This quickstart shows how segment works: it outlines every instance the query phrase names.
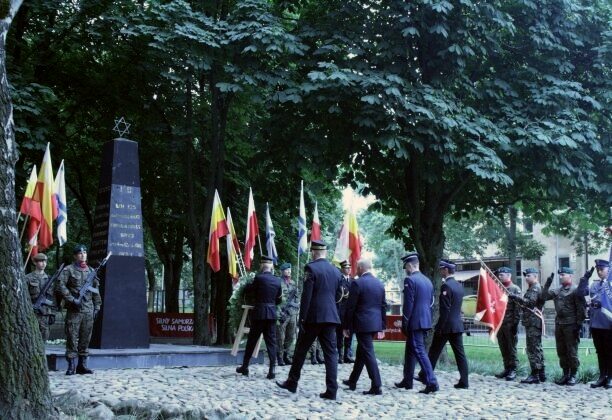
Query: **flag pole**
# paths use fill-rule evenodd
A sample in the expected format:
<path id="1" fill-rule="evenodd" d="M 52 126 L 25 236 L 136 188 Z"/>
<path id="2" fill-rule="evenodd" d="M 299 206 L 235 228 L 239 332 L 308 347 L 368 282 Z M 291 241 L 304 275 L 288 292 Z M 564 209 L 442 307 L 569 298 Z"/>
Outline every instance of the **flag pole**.
<path id="1" fill-rule="evenodd" d="M 28 262 L 31 256 L 34 246 L 35 245 L 31 246 L 24 264 L 23 271 L 24 269 L 24 272 L 27 267 Z M 38 229 L 35 235 L 37 237 L 42 225 L 42 222 L 41 225 L 39 225 Z"/>
<path id="2" fill-rule="evenodd" d="M 30 216 L 28 212 L 25 217 L 19 241 L 21 242 L 23 238 L 24 233 Z M 19 222 L 19 218 L 18 216 L 18 220 Z M 18 214 L 21 215 L 21 213 Z"/>

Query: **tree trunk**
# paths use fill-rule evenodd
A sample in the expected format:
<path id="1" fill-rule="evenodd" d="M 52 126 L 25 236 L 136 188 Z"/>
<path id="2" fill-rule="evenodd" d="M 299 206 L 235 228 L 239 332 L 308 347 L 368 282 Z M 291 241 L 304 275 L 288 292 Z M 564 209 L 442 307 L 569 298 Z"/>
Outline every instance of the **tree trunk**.
<path id="1" fill-rule="evenodd" d="M 0 410 L 3 418 L 19 419 L 48 418 L 53 414 L 49 408 L 52 407 L 44 348 L 38 329 L 38 324 L 32 309 L 27 288 L 24 282 L 23 263 L 16 224 L 15 177 L 15 165 L 17 158 L 13 121 L 13 111 L 6 73 L 6 38 L 12 19 L 21 5 L 21 1 L 4 1 L 0 10 L 0 28 L 2 32 L 0 38 L 0 133 L 2 137 L 0 144 L 0 235 L 3 239 L 0 251 L 0 327 L 3 332 L 0 336 Z"/>
<path id="2" fill-rule="evenodd" d="M 148 288 L 148 298 L 147 307 L 149 312 L 152 312 L 154 308 L 155 296 L 157 288 L 156 287 L 156 279 L 154 270 L 150 261 L 148 258 L 145 258 L 145 266 L 147 278 Z"/>
<path id="3" fill-rule="evenodd" d="M 509 228 L 507 228 L 508 250 L 509 265 L 512 273 L 512 281 L 520 287 L 522 286 L 518 281 L 516 266 L 517 258 L 517 242 L 516 238 L 517 226 L 517 209 L 512 205 L 508 207 L 509 223 Z"/>

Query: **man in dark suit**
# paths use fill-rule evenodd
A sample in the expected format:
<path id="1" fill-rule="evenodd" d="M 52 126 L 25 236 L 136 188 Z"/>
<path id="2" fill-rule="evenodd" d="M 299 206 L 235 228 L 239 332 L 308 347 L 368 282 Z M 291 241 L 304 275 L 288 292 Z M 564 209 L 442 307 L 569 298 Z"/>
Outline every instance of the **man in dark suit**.
<path id="1" fill-rule="evenodd" d="M 339 356 L 338 361 L 341 364 L 345 362 L 349 364 L 355 362 L 349 357 L 348 352 L 351 344 L 352 332 L 350 333 L 349 337 L 344 337 L 343 330 L 343 326 L 345 323 L 349 299 L 349 293 L 351 282 L 350 272 L 351 266 L 350 262 L 345 260 L 340 263 L 341 271 L 342 275 L 341 280 L 341 285 L 342 295 L 337 305 L 341 324 L 338 327 L 336 331 L 337 339 L 337 348 Z"/>
<path id="2" fill-rule="evenodd" d="M 272 274 L 273 264 L 272 258 L 267 256 L 261 256 L 261 272 L 256 275 L 252 283 L 245 285 L 245 292 L 254 296 L 255 302 L 250 317 L 250 328 L 242 365 L 236 369 L 236 372 L 248 377 L 249 371 L 248 367 L 250 359 L 261 334 L 264 333 L 264 340 L 266 344 L 270 364 L 267 379 L 275 379 L 276 351 L 276 338 L 275 331 L 277 315 L 276 314 L 276 305 L 281 304 L 282 298 L 281 279 Z"/>
<path id="3" fill-rule="evenodd" d="M 415 364 L 417 360 L 425 374 L 425 381 L 426 387 L 420 393 L 428 394 L 438 391 L 439 387 L 429 359 L 425 349 L 425 335 L 432 326 L 432 319 L 431 308 L 433 301 L 433 286 L 430 280 L 419 271 L 418 253 L 411 253 L 402 258 L 407 276 L 404 281 L 403 298 L 404 296 L 403 309 L 402 330 L 407 337 L 405 349 L 405 361 L 402 381 L 394 385 L 399 388 L 412 389 Z"/>
<path id="4" fill-rule="evenodd" d="M 428 355 L 433 369 L 435 369 L 438 359 L 447 342 L 449 342 L 453 351 L 458 369 L 460 374 L 460 380 L 454 387 L 460 389 L 466 389 L 469 387 L 468 374 L 468 365 L 464 350 L 462 336 L 464 329 L 461 314 L 461 310 L 464 292 L 463 291 L 463 286 L 456 281 L 453 276 L 455 269 L 455 264 L 447 260 L 441 260 L 439 264 L 439 271 L 443 281 L 440 294 L 440 314 L 438 322 L 434 331 L 434 337 Z M 418 375 L 420 381 L 424 382 L 424 374 L 422 370 Z"/>
<path id="5" fill-rule="evenodd" d="M 302 368 L 308 351 L 315 339 L 318 338 L 323 351 L 326 371 L 326 391 L 320 394 L 320 398 L 335 400 L 337 391 L 337 375 L 338 355 L 336 345 L 336 329 L 340 321 L 336 304 L 341 294 L 339 270 L 326 260 L 327 248 L 325 242 L 314 240 L 311 244 L 311 253 L 312 261 L 305 266 L 304 273 L 304 282 L 299 316 L 300 330 L 288 379 L 284 383 L 277 382 L 278 386 L 294 393 L 296 392 Z"/>
<path id="6" fill-rule="evenodd" d="M 382 383 L 373 346 L 373 339 L 376 334 L 376 339 L 383 339 L 386 322 L 386 309 L 385 290 L 383 284 L 370 271 L 373 265 L 369 259 L 361 258 L 357 264 L 357 273 L 359 278 L 351 282 L 348 306 L 344 323 L 344 336 L 348 337 L 351 331 L 357 335 L 357 347 L 355 364 L 348 380 L 342 381 L 351 390 L 355 390 L 356 384 L 365 365 L 371 381 L 371 386 L 369 390 L 362 393 L 366 395 L 382 395 L 381 389 Z"/>

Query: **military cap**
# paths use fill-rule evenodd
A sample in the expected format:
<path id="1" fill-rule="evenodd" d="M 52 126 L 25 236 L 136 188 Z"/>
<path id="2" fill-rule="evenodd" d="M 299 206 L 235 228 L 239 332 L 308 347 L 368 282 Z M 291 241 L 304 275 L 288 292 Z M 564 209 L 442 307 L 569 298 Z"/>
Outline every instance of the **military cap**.
<path id="1" fill-rule="evenodd" d="M 595 266 L 599 268 L 605 268 L 610 266 L 610 265 L 609 261 L 601 259 L 596 259 L 595 262 Z"/>
<path id="2" fill-rule="evenodd" d="M 263 256 L 261 256 L 261 263 L 267 263 L 272 264 L 274 261 L 272 257 L 265 255 Z"/>
<path id="3" fill-rule="evenodd" d="M 73 254 L 77 254 L 83 252 L 87 252 L 87 247 L 83 244 L 79 244 L 75 246 L 73 250 Z"/>
<path id="4" fill-rule="evenodd" d="M 35 261 L 47 261 L 47 256 L 43 253 L 37 253 L 36 255 L 32 257 L 32 260 Z"/>
<path id="5" fill-rule="evenodd" d="M 449 260 L 442 259 L 439 263 L 439 268 L 446 268 L 450 270 L 454 270 L 456 268 L 456 264 L 455 264 Z"/>
<path id="6" fill-rule="evenodd" d="M 351 267 L 351 263 L 349 261 L 345 260 L 340 263 L 341 268 L 349 268 Z"/>
<path id="7" fill-rule="evenodd" d="M 279 269 L 282 271 L 293 268 L 292 267 L 291 263 L 285 262 L 284 263 L 280 265 Z"/>
<path id="8" fill-rule="evenodd" d="M 512 274 L 512 270 L 508 267 L 503 266 L 499 268 L 496 271 L 497 274 L 505 273 L 508 274 Z"/>
<path id="9" fill-rule="evenodd" d="M 574 274 L 574 270 L 572 268 L 568 267 L 562 267 L 558 270 L 558 274 Z"/>
<path id="10" fill-rule="evenodd" d="M 528 268 L 523 271 L 523 275 L 525 276 L 529 274 L 538 274 L 538 270 L 534 268 Z"/>
<path id="11" fill-rule="evenodd" d="M 327 247 L 326 243 L 320 240 L 313 240 L 311 243 L 311 250 L 326 250 L 327 248 Z"/>
<path id="12" fill-rule="evenodd" d="M 419 254 L 415 252 L 413 252 L 406 255 L 401 258 L 403 262 L 404 265 L 409 262 L 418 262 L 419 260 Z"/>

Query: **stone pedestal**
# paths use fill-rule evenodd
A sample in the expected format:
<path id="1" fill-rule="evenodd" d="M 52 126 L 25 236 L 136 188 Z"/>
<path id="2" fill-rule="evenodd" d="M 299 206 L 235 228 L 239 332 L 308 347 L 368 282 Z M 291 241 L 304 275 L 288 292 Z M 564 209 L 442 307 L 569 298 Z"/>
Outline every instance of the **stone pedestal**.
<path id="1" fill-rule="evenodd" d="M 144 249 L 138 153 L 138 143 L 125 139 L 119 138 L 104 144 L 99 188 L 95 213 L 93 237 L 89 257 L 90 264 L 94 267 L 111 251 L 112 255 L 105 267 L 99 272 L 102 309 L 95 322 L 91 344 L 92 348 L 106 349 L 149 348 L 149 335 L 146 293 L 147 287 L 144 262 Z"/>

